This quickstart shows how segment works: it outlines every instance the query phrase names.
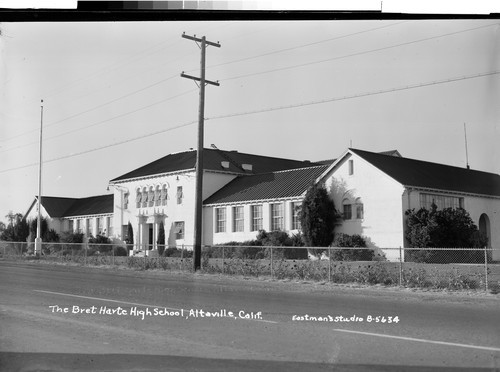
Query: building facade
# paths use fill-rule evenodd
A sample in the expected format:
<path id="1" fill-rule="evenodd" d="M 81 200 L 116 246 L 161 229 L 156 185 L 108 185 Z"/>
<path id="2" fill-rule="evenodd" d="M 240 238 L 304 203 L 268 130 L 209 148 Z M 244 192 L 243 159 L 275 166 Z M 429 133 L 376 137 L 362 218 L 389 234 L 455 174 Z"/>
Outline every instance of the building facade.
<path id="1" fill-rule="evenodd" d="M 316 182 L 324 185 L 342 217 L 342 222 L 332 228 L 336 232 L 362 235 L 370 247 L 385 255 L 388 260 L 399 260 L 399 252 L 393 248 L 405 247 L 405 212 L 409 209 L 429 208 L 434 203 L 440 208 L 453 207 L 467 210 L 474 222 L 487 237 L 489 247 L 500 249 L 500 175 L 405 158 L 396 151 L 377 153 L 348 148 L 338 159 L 316 163 L 212 149 L 204 149 L 202 244 L 209 245 L 234 241 L 239 242 L 254 239 L 260 230 L 296 233 L 300 231 L 300 207 L 308 188 Z M 78 231 L 94 236 L 101 234 L 125 241 L 129 222 L 133 229 L 135 249 L 156 249 L 160 225 L 165 228 L 165 243 L 170 246 L 192 248 L 194 229 L 196 150 L 168 155 L 110 181 L 111 195 L 79 199 L 42 197 L 44 214 L 51 217 L 51 227 L 58 231 Z M 36 210 L 34 202 L 26 215 L 34 217 Z M 500 261 L 500 250 L 496 250 L 493 258 Z"/>

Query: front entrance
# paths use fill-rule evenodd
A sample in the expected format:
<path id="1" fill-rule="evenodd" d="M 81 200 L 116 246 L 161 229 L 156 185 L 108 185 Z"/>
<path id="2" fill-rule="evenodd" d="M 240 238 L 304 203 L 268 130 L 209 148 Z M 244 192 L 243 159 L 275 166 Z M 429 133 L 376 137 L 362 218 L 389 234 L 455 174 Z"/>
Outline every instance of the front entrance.
<path id="1" fill-rule="evenodd" d="M 153 224 L 148 224 L 148 250 L 149 250 L 153 249 L 154 239 Z"/>

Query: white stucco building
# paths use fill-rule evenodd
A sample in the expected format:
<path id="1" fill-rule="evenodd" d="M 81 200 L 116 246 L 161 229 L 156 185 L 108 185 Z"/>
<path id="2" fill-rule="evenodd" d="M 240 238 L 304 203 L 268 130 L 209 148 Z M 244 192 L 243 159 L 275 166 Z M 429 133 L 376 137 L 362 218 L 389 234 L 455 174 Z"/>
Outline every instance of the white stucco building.
<path id="1" fill-rule="evenodd" d="M 343 222 L 334 228 L 336 232 L 364 235 L 370 247 L 379 249 L 391 260 L 399 259 L 399 251 L 383 249 L 405 247 L 405 211 L 409 209 L 429 208 L 433 202 L 439 207 L 462 207 L 469 212 L 474 222 L 487 237 L 489 247 L 500 248 L 500 175 L 405 158 L 396 151 L 377 153 L 348 148 L 335 160 L 319 162 L 299 161 L 214 149 L 204 149 L 203 212 L 202 244 L 208 245 L 233 241 L 253 240 L 261 228 L 267 231 L 280 230 L 295 234 L 300 228 L 298 213 L 308 187 L 313 183 L 321 183 L 325 185 L 336 207 L 343 215 Z M 85 231 L 94 235 L 105 230 L 107 235 L 125 240 L 128 222 L 134 229 L 134 242 L 137 248 L 156 249 L 160 222 L 165 225 L 166 245 L 189 248 L 193 245 L 196 151 L 192 150 L 169 155 L 111 180 L 112 195 L 80 199 L 54 198 L 41 198 L 45 213 L 53 219 L 53 227 L 57 230 Z M 27 214 L 31 217 L 36 209 L 34 203 Z M 500 260 L 500 251 L 495 251 L 493 259 Z"/>

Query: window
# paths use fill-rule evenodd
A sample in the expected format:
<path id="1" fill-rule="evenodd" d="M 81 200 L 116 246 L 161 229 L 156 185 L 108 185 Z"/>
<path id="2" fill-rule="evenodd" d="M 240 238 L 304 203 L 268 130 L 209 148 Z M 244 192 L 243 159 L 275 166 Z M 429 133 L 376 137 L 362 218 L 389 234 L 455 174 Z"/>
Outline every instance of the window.
<path id="1" fill-rule="evenodd" d="M 263 229 L 263 220 L 262 205 L 255 205 L 251 207 L 252 228 L 251 231 L 258 231 Z"/>
<path id="2" fill-rule="evenodd" d="M 141 207 L 142 199 L 142 194 L 140 189 L 137 189 L 136 194 L 136 207 L 139 208 Z"/>
<path id="3" fill-rule="evenodd" d="M 112 236 L 113 234 L 113 218 L 111 217 L 107 217 L 107 223 L 108 229 L 107 236 Z"/>
<path id="4" fill-rule="evenodd" d="M 127 192 L 124 194 L 123 207 L 124 209 L 128 209 L 129 197 L 129 192 Z"/>
<path id="5" fill-rule="evenodd" d="M 148 205 L 148 192 L 146 188 L 143 188 L 142 193 L 142 207 L 147 207 Z"/>
<path id="6" fill-rule="evenodd" d="M 244 211 L 243 206 L 236 206 L 238 207 L 233 207 L 233 232 L 243 232 L 244 230 Z"/>
<path id="7" fill-rule="evenodd" d="M 353 175 L 354 171 L 354 167 L 353 160 L 349 160 L 348 162 L 349 170 L 349 175 Z"/>
<path id="8" fill-rule="evenodd" d="M 98 216 L 97 221 L 97 226 L 98 230 L 97 234 L 102 235 L 103 235 L 105 227 L 104 229 L 104 225 L 103 227 L 104 218 L 99 218 Z"/>
<path id="9" fill-rule="evenodd" d="M 420 207 L 430 210 L 432 209 L 432 204 L 435 204 L 437 207 L 437 209 L 452 208 L 456 209 L 457 208 L 463 208 L 463 198 L 451 196 L 446 196 L 442 195 L 421 193 L 420 196 Z"/>
<path id="10" fill-rule="evenodd" d="M 86 223 L 87 227 L 86 234 L 88 235 L 92 235 L 93 231 L 93 223 L 92 219 L 86 219 Z"/>
<path id="11" fill-rule="evenodd" d="M 182 239 L 184 239 L 184 222 L 182 221 L 177 221 L 179 222 L 175 222 L 175 230 L 176 238 L 177 240 Z"/>
<path id="12" fill-rule="evenodd" d="M 163 185 L 161 192 L 161 205 L 166 206 L 167 204 L 168 197 L 167 186 L 165 185 Z"/>
<path id="13" fill-rule="evenodd" d="M 160 206 L 162 202 L 161 201 L 161 191 L 160 186 L 157 186 L 155 190 L 155 194 L 154 197 L 155 201 L 154 202 L 155 206 Z"/>
<path id="14" fill-rule="evenodd" d="M 281 203 L 275 203 L 277 204 L 272 204 L 270 205 L 271 209 L 271 231 L 282 230 L 283 230 L 283 204 Z"/>
<path id="15" fill-rule="evenodd" d="M 153 187 L 152 185 L 149 189 L 148 196 L 148 207 L 153 207 L 155 202 L 155 192 Z"/>
<path id="16" fill-rule="evenodd" d="M 183 190 L 182 186 L 178 186 L 177 189 L 177 204 L 182 204 L 183 196 Z"/>
<path id="17" fill-rule="evenodd" d="M 216 217 L 216 233 L 226 232 L 226 209 L 224 208 L 217 208 L 215 209 Z"/>
<path id="18" fill-rule="evenodd" d="M 73 233 L 74 231 L 74 221 L 72 220 L 67 221 L 69 222 L 69 229 L 68 227 L 69 232 Z"/>
<path id="19" fill-rule="evenodd" d="M 300 202 L 294 202 L 291 204 L 292 208 L 292 229 L 296 230 L 300 230 L 301 228 L 300 216 L 302 207 L 302 203 Z"/>
<path id="20" fill-rule="evenodd" d="M 357 197 L 355 207 L 356 205 L 356 219 L 363 219 L 364 217 L 364 207 L 361 198 L 358 198 Z"/>
<path id="21" fill-rule="evenodd" d="M 77 233 L 81 233 L 83 232 L 82 229 L 82 220 L 78 219 L 77 221 L 76 219 L 76 231 Z"/>
<path id="22" fill-rule="evenodd" d="M 352 206 L 349 201 L 348 199 L 344 199 L 343 204 L 343 218 L 344 220 L 348 220 L 352 219 Z"/>

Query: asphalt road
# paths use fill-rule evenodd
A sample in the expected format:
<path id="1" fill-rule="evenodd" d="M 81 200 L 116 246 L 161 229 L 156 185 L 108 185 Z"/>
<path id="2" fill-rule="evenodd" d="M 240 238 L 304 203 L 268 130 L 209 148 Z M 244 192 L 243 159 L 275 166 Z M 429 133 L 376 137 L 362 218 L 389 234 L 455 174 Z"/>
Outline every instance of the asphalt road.
<path id="1" fill-rule="evenodd" d="M 126 270 L 19 263 L 0 261 L 0 371 L 66 370 L 79 371 L 109 370 L 152 371 L 408 371 L 474 370 L 500 371 L 500 296 L 452 295 L 445 293 L 414 293 L 406 290 L 355 288 L 313 283 L 301 283 L 162 272 L 138 272 Z"/>

